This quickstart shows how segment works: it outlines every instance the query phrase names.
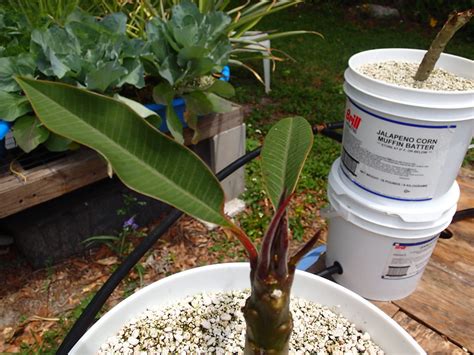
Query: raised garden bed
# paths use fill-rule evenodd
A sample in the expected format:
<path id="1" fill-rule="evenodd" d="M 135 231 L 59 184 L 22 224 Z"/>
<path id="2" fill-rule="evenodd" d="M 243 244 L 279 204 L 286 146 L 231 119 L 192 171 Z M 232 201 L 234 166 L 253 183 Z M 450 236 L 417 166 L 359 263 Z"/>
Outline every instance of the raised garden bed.
<path id="1" fill-rule="evenodd" d="M 115 179 L 103 180 L 108 176 L 106 162 L 98 154 L 86 148 L 77 151 L 57 154 L 39 152 L 29 156 L 21 156 L 2 165 L 0 173 L 0 231 L 14 237 L 16 245 L 35 268 L 47 266 L 84 250 L 86 246 L 82 241 L 95 235 L 115 235 L 120 231 L 126 216 L 117 216 L 117 210 L 123 208 L 123 195 L 130 195 L 142 201 L 146 202 L 146 206 L 137 206 L 129 211 L 130 216 L 137 215 L 138 222 L 142 225 L 147 224 L 156 219 L 167 209 L 163 203 L 136 194 Z M 243 152 L 245 144 L 239 135 L 243 130 L 243 115 L 241 107 L 236 105 L 229 113 L 205 116 L 198 122 L 202 139 L 199 144 L 192 146 L 193 150 L 205 160 L 213 170 L 218 170 L 237 158 Z M 243 170 L 242 169 L 226 180 L 228 196 L 234 198 L 243 191 Z M 189 146 L 193 133 L 189 130 L 184 130 L 185 138 Z M 228 146 L 237 143 L 238 147 Z M 237 139 L 229 139 L 229 135 Z"/>

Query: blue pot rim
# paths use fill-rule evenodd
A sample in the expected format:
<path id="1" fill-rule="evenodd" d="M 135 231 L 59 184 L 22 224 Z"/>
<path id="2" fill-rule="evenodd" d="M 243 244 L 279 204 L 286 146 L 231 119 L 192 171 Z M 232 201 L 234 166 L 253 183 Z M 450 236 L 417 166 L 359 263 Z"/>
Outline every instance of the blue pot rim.
<path id="1" fill-rule="evenodd" d="M 156 110 L 165 109 L 167 105 L 152 103 L 143 105 L 151 110 Z M 173 99 L 173 107 L 185 106 L 185 102 L 183 98 L 180 97 L 178 98 Z"/>
<path id="2" fill-rule="evenodd" d="M 8 132 L 10 128 L 10 123 L 2 120 L 0 118 L 0 140 L 1 140 L 5 137 Z"/>

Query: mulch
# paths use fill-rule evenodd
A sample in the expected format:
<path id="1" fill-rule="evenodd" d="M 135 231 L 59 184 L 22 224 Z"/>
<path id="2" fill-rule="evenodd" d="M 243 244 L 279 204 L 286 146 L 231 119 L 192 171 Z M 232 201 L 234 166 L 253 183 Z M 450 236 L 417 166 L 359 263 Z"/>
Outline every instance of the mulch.
<path id="1" fill-rule="evenodd" d="M 84 255 L 73 257 L 62 263 L 46 269 L 33 270 L 14 249 L 0 257 L 0 288 L 0 352 L 19 352 L 23 347 L 31 351 L 53 351 L 59 344 L 82 309 L 119 264 L 121 259 L 106 246 L 102 245 Z M 203 224 L 187 216 L 183 216 L 142 259 L 140 263 L 143 269 L 142 276 L 134 269 L 109 298 L 104 308 L 104 312 L 140 288 L 169 275 L 195 267 L 211 264 L 246 260 L 245 252 L 237 241 L 231 241 L 221 229 L 209 231 Z M 306 206 L 301 222 L 305 230 L 304 236 L 292 242 L 291 250 L 295 251 L 323 225 L 323 221 L 319 216 L 320 203 L 313 206 Z M 306 194 L 318 194 L 309 191 L 294 197 L 292 207 L 304 204 Z M 136 238 L 132 242 L 136 245 L 140 240 Z M 268 200 L 260 203 L 268 205 Z M 252 213 L 249 209 L 242 213 Z"/>

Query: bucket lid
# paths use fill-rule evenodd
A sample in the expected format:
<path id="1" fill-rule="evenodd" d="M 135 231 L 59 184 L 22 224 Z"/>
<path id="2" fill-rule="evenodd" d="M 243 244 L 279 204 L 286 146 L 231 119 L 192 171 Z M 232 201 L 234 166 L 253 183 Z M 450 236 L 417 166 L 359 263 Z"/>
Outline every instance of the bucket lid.
<path id="1" fill-rule="evenodd" d="M 341 177 L 339 173 L 340 163 L 340 157 L 333 163 L 328 182 L 328 197 L 332 207 L 338 215 L 347 220 L 352 221 L 354 216 L 375 225 L 404 230 L 418 230 L 438 228 L 444 229 L 450 222 L 456 210 L 457 202 L 460 195 L 460 190 L 456 181 L 446 194 L 432 200 L 419 202 L 395 201 L 379 201 L 371 197 L 369 198 L 364 192 L 353 189 L 346 184 Z"/>
<path id="2" fill-rule="evenodd" d="M 407 106 L 403 116 L 410 117 L 410 110 L 416 109 L 416 111 L 431 110 L 427 114 L 430 120 L 445 120 L 448 116 L 452 120 L 472 118 L 474 113 L 474 90 L 462 91 L 439 91 L 404 87 L 374 79 L 361 73 L 356 69 L 364 64 L 393 60 L 420 63 L 426 51 L 413 49 L 395 48 L 386 48 L 366 51 L 355 54 L 349 59 L 348 68 L 345 72 L 345 91 L 350 97 L 356 94 L 361 96 L 369 95 L 372 100 L 366 100 L 362 97 L 358 99 L 366 104 L 375 100 L 382 102 L 386 101 L 386 105 L 389 109 L 393 104 L 398 107 L 397 113 L 401 106 Z M 474 79 L 474 61 L 453 55 L 442 53 L 436 65 L 438 67 L 465 78 Z M 440 110 L 439 117 L 433 117 L 433 108 Z M 413 118 L 423 119 L 418 111 Z"/>

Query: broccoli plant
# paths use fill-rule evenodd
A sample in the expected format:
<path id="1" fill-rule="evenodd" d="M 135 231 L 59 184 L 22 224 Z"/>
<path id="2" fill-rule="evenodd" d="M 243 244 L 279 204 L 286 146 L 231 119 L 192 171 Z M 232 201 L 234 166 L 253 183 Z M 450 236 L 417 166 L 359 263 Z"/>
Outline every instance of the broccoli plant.
<path id="1" fill-rule="evenodd" d="M 262 166 L 264 179 L 269 198 L 274 206 L 275 212 L 259 251 L 242 229 L 231 221 L 223 212 L 224 194 L 218 181 L 206 165 L 190 150 L 164 135 L 121 101 L 62 83 L 41 81 L 25 78 L 17 78 L 18 83 L 26 94 L 40 121 L 51 131 L 92 148 L 106 158 L 117 176 L 133 190 L 166 202 L 190 215 L 222 226 L 228 233 L 237 237 L 246 249 L 250 263 L 251 294 L 243 308 L 247 326 L 245 351 L 249 354 L 283 354 L 288 352 L 289 341 L 292 330 L 292 320 L 289 306 L 291 289 L 297 262 L 317 240 L 318 233 L 297 253 L 290 256 L 288 223 L 286 211 L 304 163 L 312 145 L 313 137 L 310 125 L 304 118 L 294 117 L 283 119 L 272 128 L 266 138 L 262 152 Z"/>

